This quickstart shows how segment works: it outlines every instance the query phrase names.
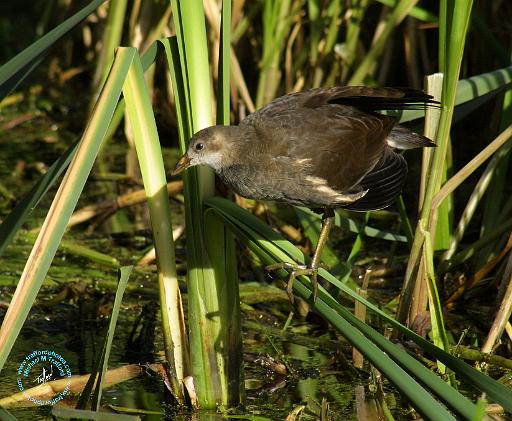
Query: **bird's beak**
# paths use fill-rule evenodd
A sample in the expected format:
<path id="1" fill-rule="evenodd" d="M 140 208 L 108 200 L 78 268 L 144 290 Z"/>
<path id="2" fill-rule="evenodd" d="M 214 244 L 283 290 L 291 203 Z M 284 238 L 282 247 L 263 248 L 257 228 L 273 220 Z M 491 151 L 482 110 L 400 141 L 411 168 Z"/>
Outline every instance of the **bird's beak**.
<path id="1" fill-rule="evenodd" d="M 182 157 L 177 163 L 174 169 L 171 174 L 172 175 L 176 175 L 183 171 L 185 169 L 189 167 L 190 167 L 190 163 L 191 161 L 190 157 L 186 154 L 182 156 Z"/>

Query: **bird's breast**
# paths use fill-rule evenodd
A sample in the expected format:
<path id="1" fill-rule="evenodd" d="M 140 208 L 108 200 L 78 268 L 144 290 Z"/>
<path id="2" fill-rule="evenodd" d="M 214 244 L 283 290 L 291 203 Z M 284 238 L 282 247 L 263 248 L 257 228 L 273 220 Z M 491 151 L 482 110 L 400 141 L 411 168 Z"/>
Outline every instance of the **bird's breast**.
<path id="1" fill-rule="evenodd" d="M 255 165 L 238 165 L 225 168 L 217 173 L 226 185 L 239 195 L 250 199 L 282 202 L 294 205 L 315 207 L 338 206 L 356 199 L 346 195 L 330 187 L 326 180 L 318 177 L 296 174 L 293 168 L 285 166 L 278 169 L 270 166 L 259 167 Z"/>
<path id="2" fill-rule="evenodd" d="M 236 193 L 246 198 L 260 200 L 282 200 L 282 195 L 281 190 L 273 175 L 254 165 L 233 165 L 222 169 L 217 173 L 223 182 Z"/>

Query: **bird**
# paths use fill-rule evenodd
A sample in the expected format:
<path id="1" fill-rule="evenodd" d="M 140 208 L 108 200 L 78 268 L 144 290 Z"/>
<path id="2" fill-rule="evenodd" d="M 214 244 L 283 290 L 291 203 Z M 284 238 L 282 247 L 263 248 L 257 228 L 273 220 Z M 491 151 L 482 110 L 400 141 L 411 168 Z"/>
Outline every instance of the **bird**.
<path id="1" fill-rule="evenodd" d="M 317 245 L 309 265 L 290 264 L 285 262 L 267 266 L 267 270 L 288 269 L 289 274 L 286 290 L 293 303 L 293 284 L 296 277 L 302 275 L 310 276 L 313 301 L 317 298 L 318 286 L 317 276 L 323 249 L 334 221 L 334 209 L 339 208 L 362 212 L 383 209 L 391 205 L 400 194 L 407 175 L 407 162 L 394 150 L 436 146 L 431 140 L 398 124 L 398 118 L 378 112 L 389 110 L 420 109 L 438 104 L 430 95 L 412 88 L 367 87 L 363 86 L 337 86 L 328 88 L 316 88 L 279 97 L 243 119 L 238 125 L 217 125 L 200 130 L 191 137 L 186 152 L 176 164 L 173 175 L 193 166 L 204 165 L 211 167 L 224 183 L 240 196 L 251 199 L 277 202 L 323 210 L 322 225 Z"/>

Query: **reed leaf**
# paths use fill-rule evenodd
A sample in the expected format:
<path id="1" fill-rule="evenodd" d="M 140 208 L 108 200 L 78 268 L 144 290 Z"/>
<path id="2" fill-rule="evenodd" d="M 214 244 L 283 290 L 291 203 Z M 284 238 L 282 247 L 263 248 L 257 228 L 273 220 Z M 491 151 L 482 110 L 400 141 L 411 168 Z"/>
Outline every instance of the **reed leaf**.
<path id="1" fill-rule="evenodd" d="M 185 377 L 190 374 L 190 365 L 188 351 L 188 341 L 176 270 L 174 241 L 172 235 L 171 215 L 166 187 L 167 183 L 162 154 L 149 94 L 146 85 L 140 60 L 136 54 L 127 76 L 123 91 L 126 104 L 126 113 L 131 127 L 149 209 L 157 260 L 159 291 L 164 337 L 166 359 L 170 367 L 172 388 L 174 395 L 179 402 L 184 402 L 183 381 Z"/>
<path id="2" fill-rule="evenodd" d="M 113 306 L 108 326 L 105 333 L 101 353 L 97 355 L 93 370 L 91 371 L 90 376 L 78 400 L 76 409 L 85 409 L 88 401 L 91 400 L 91 408 L 95 411 L 99 411 L 104 380 L 108 367 L 108 363 L 121 304 L 128 281 L 133 268 L 132 266 L 122 266 L 118 272 L 118 283 Z"/>
<path id="3" fill-rule="evenodd" d="M 2 368 L 29 312 L 50 266 L 63 234 L 90 172 L 106 132 L 120 96 L 122 87 L 133 57 L 134 52 L 124 52 L 117 55 L 106 83 L 101 93 L 88 126 L 84 133 L 79 146 L 53 201 L 27 262 L 0 329 L 0 369 Z"/>
<path id="4" fill-rule="evenodd" d="M 440 189 L 443 175 L 446 168 L 446 155 L 448 150 L 450 131 L 455 103 L 458 80 L 466 36 L 473 1 L 452 0 L 445 0 L 440 2 L 440 20 L 439 57 L 440 68 L 444 74 L 441 102 L 442 108 L 436 138 L 436 147 L 430 164 L 421 214 L 420 221 L 416 230 L 406 275 L 402 289 L 397 315 L 397 319 L 402 322 L 406 320 L 415 283 L 413 279 L 416 275 L 423 276 L 426 272 L 422 270 L 418 272 L 421 258 L 421 252 L 425 238 L 419 227 L 422 222 L 428 226 L 437 210 L 432 208 L 432 202 L 435 195 Z M 433 242 L 436 232 L 431 232 Z M 416 283 L 422 282 L 417 278 Z"/>
<path id="5" fill-rule="evenodd" d="M 18 203 L 5 219 L 0 226 L 0 256 L 13 239 L 16 233 L 36 206 L 58 179 L 69 164 L 79 144 L 79 140 L 77 140 L 49 167 L 46 173 L 42 175 L 32 188 Z M 110 123 L 105 136 L 106 140 L 110 139 L 118 127 L 123 115 L 125 107 L 123 98 L 118 103 L 115 111 Z M 161 42 L 154 42 L 148 49 L 141 58 L 142 66 L 145 71 L 153 64 L 157 56 Z"/>
<path id="6" fill-rule="evenodd" d="M 192 376 L 201 408 L 214 408 L 218 405 L 223 405 L 239 403 L 242 395 L 239 381 L 241 377 L 239 359 L 234 356 L 240 353 L 240 338 L 231 331 L 230 326 L 233 320 L 233 306 L 238 300 L 238 288 L 232 288 L 237 277 L 232 250 L 228 250 L 234 245 L 228 236 L 219 234 L 225 227 L 213 218 L 203 219 L 203 201 L 214 193 L 214 175 L 211 168 L 189 168 L 184 176 L 188 276 L 187 281 Z M 172 1 L 173 15 L 177 34 L 175 43 L 169 43 L 167 56 L 173 82 L 173 91 L 177 93 L 176 102 L 183 101 L 178 105 L 181 115 L 177 118 L 180 125 L 180 149 L 184 153 L 187 147 L 187 142 L 193 133 L 212 124 L 211 107 L 212 103 L 204 11 L 201 0 L 189 1 Z M 229 50 L 226 39 L 224 48 L 227 55 Z"/>
<path id="7" fill-rule="evenodd" d="M 242 209 L 233 203 L 218 197 L 214 197 L 206 200 L 206 205 L 210 207 L 222 217 L 238 238 L 245 242 L 251 250 L 257 254 L 265 264 L 280 262 L 297 262 L 302 264 L 306 261 L 304 255 L 294 246 L 253 215 Z M 392 318 L 376 306 L 352 290 L 325 270 L 320 268 L 318 275 L 328 281 L 355 300 L 360 302 L 419 346 L 442 362 L 470 384 L 487 394 L 509 410 L 512 409 L 512 392 L 502 385 L 450 354 L 432 344 Z M 473 407 L 469 401 L 419 363 L 398 348 L 373 329 L 357 319 L 320 287 L 318 302 L 322 300 L 331 308 L 336 310 L 344 318 L 354 325 L 369 339 L 377 342 L 380 348 L 385 350 L 396 361 L 400 361 L 400 365 L 416 378 L 420 377 L 425 385 L 435 382 L 437 388 L 436 393 L 452 407 L 457 407 L 457 412 L 468 415 L 472 413 Z M 299 277 L 294 284 L 294 290 L 298 295 L 307 300 L 311 299 L 310 280 L 306 277 Z M 315 303 L 311 303 L 316 311 L 320 311 Z M 288 275 L 283 271 L 282 276 Z"/>

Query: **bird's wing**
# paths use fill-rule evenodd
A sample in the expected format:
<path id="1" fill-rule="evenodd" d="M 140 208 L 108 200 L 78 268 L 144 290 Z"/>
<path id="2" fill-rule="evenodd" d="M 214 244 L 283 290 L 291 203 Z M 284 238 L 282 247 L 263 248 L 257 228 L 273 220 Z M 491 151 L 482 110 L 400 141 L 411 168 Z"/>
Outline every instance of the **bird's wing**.
<path id="1" fill-rule="evenodd" d="M 276 164 L 276 168 L 302 175 L 303 182 L 309 181 L 319 189 L 325 185 L 336 191 L 345 193 L 362 191 L 358 183 L 379 161 L 386 147 L 386 137 L 395 123 L 393 118 L 377 114 L 363 112 L 353 107 L 326 103 L 311 108 L 302 106 L 290 107 L 281 102 L 276 102 L 275 107 L 267 107 L 251 115 L 252 118 L 244 120 L 241 124 L 249 124 L 255 128 L 259 135 L 260 143 L 259 147 L 262 155 L 270 157 Z"/>
<path id="2" fill-rule="evenodd" d="M 360 181 L 360 186 L 368 191 L 361 199 L 341 206 L 349 210 L 362 211 L 379 210 L 390 206 L 400 194 L 407 175 L 407 164 L 404 158 L 390 149 L 387 149 L 378 164 Z"/>
<path id="3" fill-rule="evenodd" d="M 326 104 L 335 104 L 352 106 L 362 111 L 370 112 L 375 111 L 390 110 L 423 109 L 428 106 L 438 107 L 438 102 L 434 100 L 432 96 L 424 93 L 423 91 L 410 88 L 373 88 L 361 86 L 341 86 L 343 87 L 323 88 L 314 89 L 297 94 L 296 100 L 302 102 L 301 107 L 312 108 Z"/>
<path id="4" fill-rule="evenodd" d="M 438 101 L 433 100 L 433 97 L 420 90 L 409 88 L 390 88 L 388 87 L 376 88 L 361 86 L 340 86 L 328 88 L 317 88 L 290 94 L 278 98 L 261 108 L 256 114 L 265 115 L 267 112 L 272 113 L 275 109 L 284 108 L 290 109 L 305 108 L 316 108 L 328 104 L 335 104 L 352 106 L 362 111 L 402 110 L 407 109 L 423 109 L 426 107 L 435 107 L 439 105 Z M 253 114 L 247 117 L 250 118 L 255 114 Z"/>

